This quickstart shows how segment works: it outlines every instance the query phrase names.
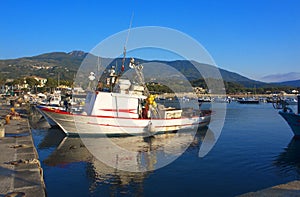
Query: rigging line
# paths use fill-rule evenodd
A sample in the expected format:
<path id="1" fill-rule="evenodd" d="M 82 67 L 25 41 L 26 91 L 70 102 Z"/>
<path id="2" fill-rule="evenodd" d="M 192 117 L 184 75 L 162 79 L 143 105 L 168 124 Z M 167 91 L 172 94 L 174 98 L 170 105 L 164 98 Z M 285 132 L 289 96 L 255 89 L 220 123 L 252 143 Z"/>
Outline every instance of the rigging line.
<path id="1" fill-rule="evenodd" d="M 126 53 L 126 48 L 128 41 L 131 28 L 134 15 L 134 12 L 132 12 L 132 14 L 130 22 L 128 31 L 126 39 L 124 46 L 123 55 L 122 64 L 121 71 L 123 72 L 125 70 L 125 66 L 124 63 L 125 65 Z"/>
<path id="2" fill-rule="evenodd" d="M 126 40 L 125 43 L 124 48 L 126 48 L 128 41 L 129 36 L 132 25 L 133 18 L 134 16 L 134 12 L 132 12 L 132 14 L 129 27 Z"/>

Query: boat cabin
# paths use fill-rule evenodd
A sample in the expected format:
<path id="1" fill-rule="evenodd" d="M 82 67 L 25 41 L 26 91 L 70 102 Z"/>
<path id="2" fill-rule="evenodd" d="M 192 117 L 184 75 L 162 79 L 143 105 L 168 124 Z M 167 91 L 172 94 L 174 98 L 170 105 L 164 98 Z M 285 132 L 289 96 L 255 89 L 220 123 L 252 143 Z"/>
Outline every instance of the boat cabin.
<path id="1" fill-rule="evenodd" d="M 115 74 L 114 67 L 112 68 L 105 77 L 101 77 L 98 83 L 96 91 L 92 91 L 87 94 L 85 107 L 85 111 L 87 115 L 98 116 L 113 117 L 124 118 L 140 118 L 144 119 L 151 118 L 161 118 L 165 119 L 176 118 L 181 118 L 182 110 L 171 108 L 167 108 L 160 104 L 156 104 L 154 96 L 152 95 L 144 96 L 146 91 L 144 86 L 136 84 L 132 84 L 129 79 L 121 78 Z"/>

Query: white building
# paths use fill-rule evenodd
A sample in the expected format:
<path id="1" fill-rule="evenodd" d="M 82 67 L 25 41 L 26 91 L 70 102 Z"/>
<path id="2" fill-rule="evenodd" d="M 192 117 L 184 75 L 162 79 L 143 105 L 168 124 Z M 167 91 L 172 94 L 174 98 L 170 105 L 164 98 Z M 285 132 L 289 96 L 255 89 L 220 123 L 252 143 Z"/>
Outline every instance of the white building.
<path id="1" fill-rule="evenodd" d="M 37 87 L 44 87 L 47 81 L 47 79 L 45 78 L 38 77 L 36 76 L 31 77 L 33 78 L 39 82 L 39 86 L 38 84 Z"/>

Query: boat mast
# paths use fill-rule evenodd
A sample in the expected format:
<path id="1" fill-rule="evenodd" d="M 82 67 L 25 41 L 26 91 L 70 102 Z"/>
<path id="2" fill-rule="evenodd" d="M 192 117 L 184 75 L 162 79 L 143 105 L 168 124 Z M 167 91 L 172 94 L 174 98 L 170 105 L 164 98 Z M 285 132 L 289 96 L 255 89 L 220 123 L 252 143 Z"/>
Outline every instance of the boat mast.
<path id="1" fill-rule="evenodd" d="M 297 101 L 298 105 L 298 114 L 300 114 L 300 94 L 297 95 L 298 103 Z"/>
<path id="2" fill-rule="evenodd" d="M 101 65 L 100 61 L 100 57 L 98 55 L 97 62 L 97 74 L 96 72 L 97 79 L 99 79 L 100 67 L 100 63 Z"/>
<path id="3" fill-rule="evenodd" d="M 134 15 L 134 12 L 132 12 L 132 14 L 129 27 L 128 30 L 127 36 L 126 39 L 123 50 L 123 56 L 122 63 L 121 72 L 124 72 L 125 68 L 126 52 L 126 48 L 128 41 L 129 36 L 131 28 Z"/>

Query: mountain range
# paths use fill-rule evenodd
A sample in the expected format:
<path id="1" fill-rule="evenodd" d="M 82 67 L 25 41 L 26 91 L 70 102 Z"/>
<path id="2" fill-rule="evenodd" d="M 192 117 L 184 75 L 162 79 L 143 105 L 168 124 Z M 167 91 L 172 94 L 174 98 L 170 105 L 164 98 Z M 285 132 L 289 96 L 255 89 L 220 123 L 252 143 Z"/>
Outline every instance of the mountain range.
<path id="1" fill-rule="evenodd" d="M 99 58 L 90 54 L 80 51 L 73 51 L 68 53 L 62 52 L 57 52 L 47 53 L 31 57 L 25 57 L 14 59 L 0 60 L 0 70 L 2 75 L 6 78 L 13 78 L 11 79 L 34 75 L 46 78 L 51 77 L 59 77 L 62 79 L 70 80 L 74 78 L 83 61 L 84 64 L 85 57 L 89 56 L 89 61 L 92 61 L 93 66 L 99 62 Z M 144 64 L 159 63 L 173 67 L 185 76 L 188 80 L 196 80 L 202 77 L 198 70 L 192 65 L 195 64 L 200 68 L 201 73 L 206 72 L 205 76 L 214 78 L 214 70 L 212 66 L 195 62 L 191 62 L 186 60 L 166 61 L 153 61 L 138 59 L 136 61 Z M 270 83 L 254 80 L 233 72 L 228 71 L 224 69 L 219 69 L 221 75 L 224 81 L 241 84 L 246 87 L 261 87 L 273 85 L 300 87 L 300 76 L 298 80 L 275 82 L 277 83 Z M 101 63 L 104 64 L 110 62 L 110 65 L 122 65 L 122 59 L 120 58 L 115 59 L 107 58 L 100 58 Z M 276 75 L 271 75 L 264 78 L 265 81 L 272 81 L 271 79 L 276 77 Z M 291 79 L 296 79 L 297 73 L 290 73 Z M 130 59 L 126 58 L 125 65 L 128 65 Z M 165 76 L 169 76 L 167 71 L 164 71 Z"/>
<path id="2" fill-rule="evenodd" d="M 262 81 L 266 82 L 275 83 L 289 81 L 293 81 L 300 80 L 300 72 L 288 72 L 290 73 L 273 74 L 265 76 L 259 79 Z"/>

